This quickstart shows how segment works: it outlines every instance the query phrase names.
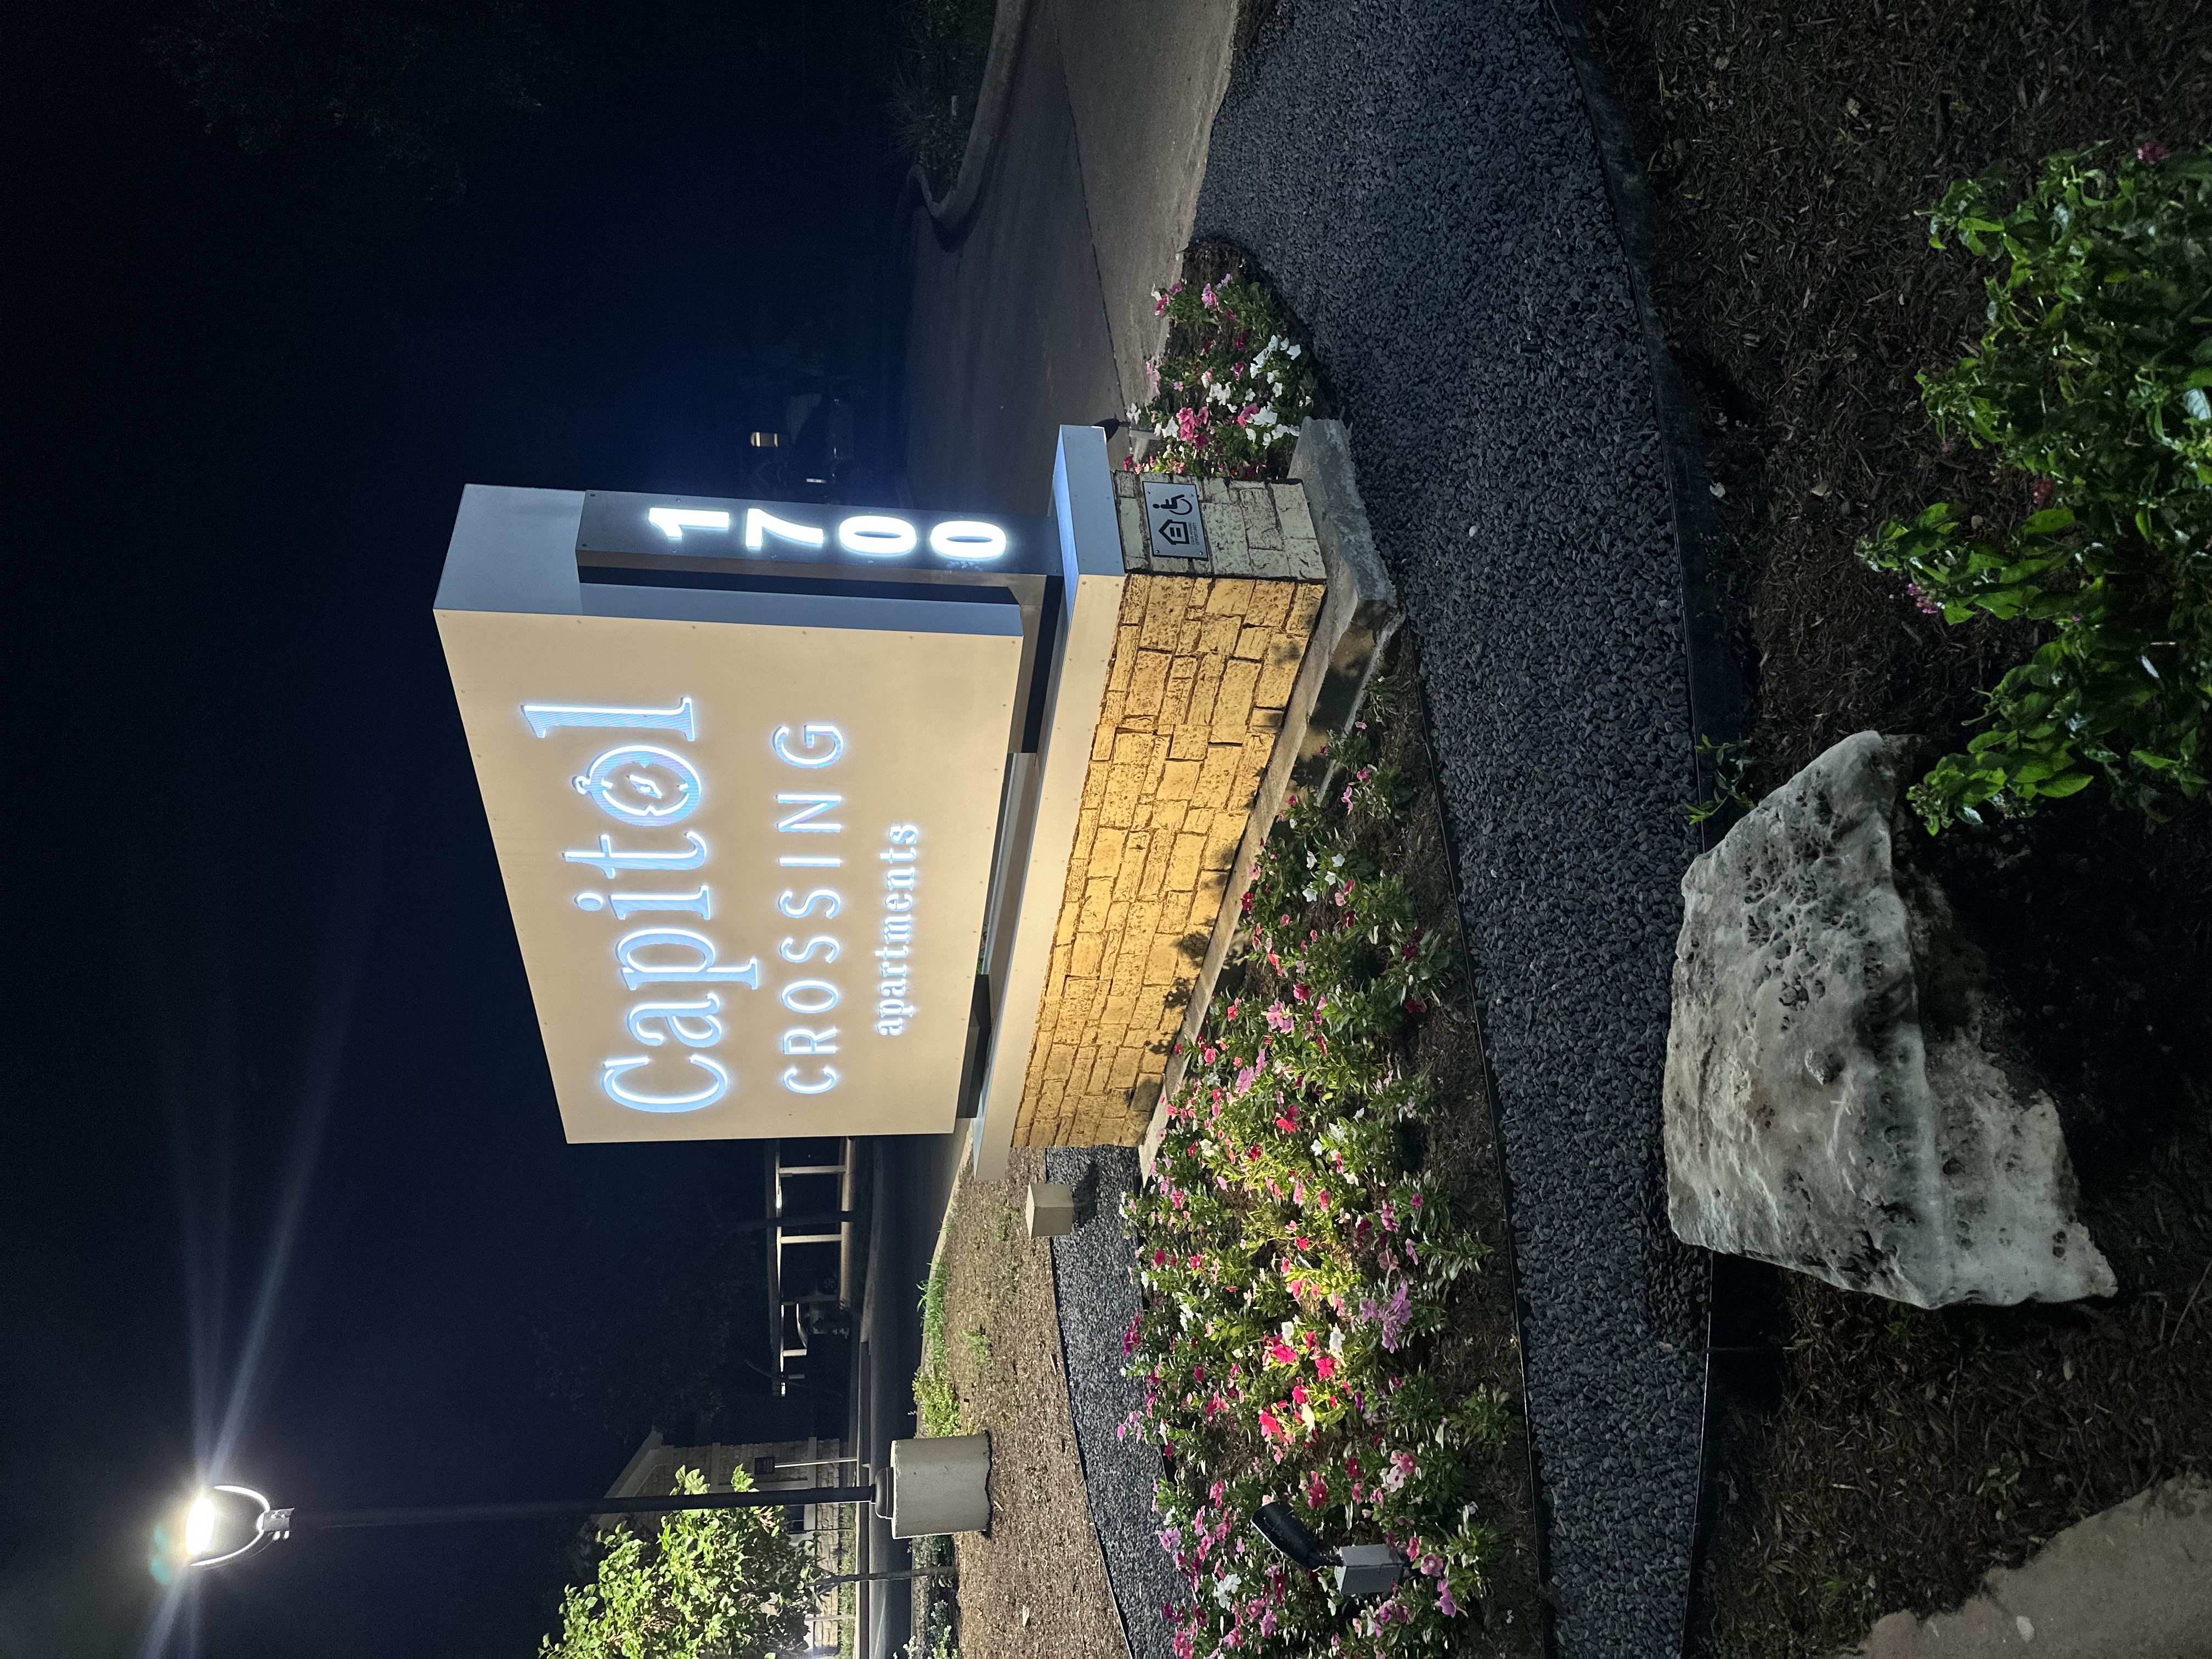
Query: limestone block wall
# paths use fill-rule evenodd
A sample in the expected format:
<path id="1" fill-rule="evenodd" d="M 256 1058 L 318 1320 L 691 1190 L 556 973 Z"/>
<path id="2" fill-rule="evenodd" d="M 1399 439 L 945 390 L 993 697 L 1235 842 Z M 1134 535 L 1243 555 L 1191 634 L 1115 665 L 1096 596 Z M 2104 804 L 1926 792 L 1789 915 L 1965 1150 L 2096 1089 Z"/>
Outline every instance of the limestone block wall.
<path id="1" fill-rule="evenodd" d="M 1136 477 L 1116 476 L 1126 580 L 1108 687 L 1097 727 L 1015 1137 L 1018 1145 L 1136 1144 L 1148 1125 L 1172 1043 L 1215 932 L 1262 777 L 1270 765 L 1328 586 L 1301 485 L 1206 482 L 1200 502 L 1210 555 L 1204 561 L 1154 556 L 1146 543 Z"/>

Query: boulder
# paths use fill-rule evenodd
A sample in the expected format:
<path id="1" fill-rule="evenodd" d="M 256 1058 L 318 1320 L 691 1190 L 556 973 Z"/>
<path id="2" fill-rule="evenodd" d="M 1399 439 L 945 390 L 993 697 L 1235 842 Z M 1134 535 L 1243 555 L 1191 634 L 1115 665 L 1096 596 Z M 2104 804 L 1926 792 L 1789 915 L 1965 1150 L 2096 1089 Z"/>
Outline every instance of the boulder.
<path id="1" fill-rule="evenodd" d="M 1864 732 L 1840 742 L 1763 802 L 1686 872 L 1663 1088 L 1669 1219 L 1680 1238 L 1919 1306 L 2067 1300 L 2114 1293 L 2114 1275 L 2076 1214 L 2077 1190 L 2053 1097 L 2012 1042 L 2013 1016 L 1990 993 L 1984 955 L 1962 934 L 1940 884 L 1916 859 L 1929 840 L 1903 797 L 1925 759 L 1915 741 Z"/>

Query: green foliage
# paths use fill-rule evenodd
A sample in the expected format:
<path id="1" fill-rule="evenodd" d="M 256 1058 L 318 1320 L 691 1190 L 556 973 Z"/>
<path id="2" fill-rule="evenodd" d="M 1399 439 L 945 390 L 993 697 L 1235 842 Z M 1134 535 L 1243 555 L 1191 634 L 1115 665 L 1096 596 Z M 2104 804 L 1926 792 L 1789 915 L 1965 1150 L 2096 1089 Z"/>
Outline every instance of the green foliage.
<path id="1" fill-rule="evenodd" d="M 148 43 L 179 80 L 210 130 L 225 129 L 249 152 L 266 151 L 301 129 L 335 129 L 355 134 L 383 161 L 429 169 L 435 186 L 458 191 L 461 179 L 455 134 L 487 114 L 537 112 L 547 86 L 563 69 L 560 58 L 531 11 L 514 0 L 374 0 L 374 3 L 329 3 L 329 0 L 198 0 L 177 22 L 155 31 Z"/>
<path id="2" fill-rule="evenodd" d="M 1735 741 L 1714 743 L 1709 736 L 1699 735 L 1696 746 L 1697 756 L 1708 761 L 1713 769 L 1715 788 L 1713 795 L 1686 808 L 1691 825 L 1699 825 L 1729 807 L 1749 811 L 1756 805 L 1747 788 L 1753 760 L 1744 745 Z"/>
<path id="3" fill-rule="evenodd" d="M 1153 294 L 1158 313 L 1169 318 L 1170 331 L 1163 356 L 1146 366 L 1155 390 L 1151 402 L 1127 411 L 1131 426 L 1149 432 L 1158 442 L 1146 459 L 1146 470 L 1188 476 L 1251 478 L 1283 473 L 1300 426 L 1312 410 L 1316 381 L 1310 359 L 1287 337 L 1274 296 L 1259 282 L 1238 278 L 1206 284 L 1194 294 L 1181 282 Z"/>
<path id="4" fill-rule="evenodd" d="M 1123 1429 L 1161 1443 L 1170 1467 L 1157 1498 L 1164 1543 L 1187 1578 L 1191 1600 L 1173 1610 L 1182 1655 L 1307 1655 L 1357 1632 L 1362 1651 L 1392 1656 L 1452 1649 L 1498 1543 L 1463 1513 L 1478 1462 L 1495 1456 L 1512 1433 L 1513 1402 L 1493 1388 L 1450 1399 L 1424 1362 L 1455 1285 L 1482 1267 L 1485 1247 L 1453 1222 L 1441 1189 L 1416 1158 L 1414 1130 L 1436 1110 L 1433 1084 L 1404 1066 L 1405 1036 L 1436 1000 L 1449 968 L 1443 935 L 1425 923 L 1403 879 L 1379 867 L 1355 832 L 1401 811 L 1407 791 L 1388 776 L 1364 722 L 1334 744 L 1343 788 L 1324 801 L 1292 795 L 1262 850 L 1245 904 L 1254 954 L 1279 994 L 1246 994 L 1210 1011 L 1184 1084 L 1171 1101 L 1152 1183 L 1124 1202 L 1145 1302 L 1124 1346 L 1147 1400 Z M 1416 1565 L 1390 1597 L 1355 1607 L 1338 1601 L 1325 1577 L 1287 1571 L 1245 1523 L 1266 1497 L 1280 1498 L 1327 1539 L 1389 1540 Z"/>
<path id="5" fill-rule="evenodd" d="M 963 1431 L 961 1408 L 949 1376 L 945 1304 L 948 1265 L 940 1255 L 922 1287 L 922 1360 L 913 1383 L 919 1432 L 923 1437 L 955 1437 Z"/>
<path id="6" fill-rule="evenodd" d="M 1978 352 L 1943 374 L 1921 375 L 1923 400 L 1942 432 L 1990 448 L 2033 479 L 2028 511 L 2015 526 L 1977 530 L 1945 502 L 1883 528 L 1859 548 L 1870 565 L 1906 575 L 1921 607 L 1955 624 L 1978 615 L 2035 624 L 2041 643 L 1995 688 L 1966 752 L 1945 757 L 1911 796 L 1933 832 L 1990 809 L 2022 817 L 2040 800 L 2075 795 L 2101 775 L 2115 798 L 2157 817 L 2160 799 L 2203 791 L 2212 707 L 2212 154 L 2173 157 L 2148 144 L 2134 158 L 2106 163 L 2095 149 L 2051 156 L 2031 192 L 2008 210 L 1993 180 L 1954 183 L 1932 215 L 1931 240 L 1953 232 L 1976 257 L 2003 261 L 2003 275 L 1988 278 L 1988 328 Z"/>
<path id="7" fill-rule="evenodd" d="M 779 1509 L 747 1510 L 683 1510 L 667 1515 L 650 1545 L 622 1525 L 599 1536 L 601 1556 L 593 1584 L 563 1589 L 560 1634 L 541 1641 L 540 1659 L 758 1659 L 802 1643 L 816 1589 L 815 1571 L 802 1540 L 784 1532 Z M 682 1469 L 674 1491 L 696 1494 L 707 1489 L 697 1471 Z M 732 1478 L 737 1490 L 749 1489 L 750 1480 L 740 1471 Z"/>
<path id="8" fill-rule="evenodd" d="M 951 1578 L 925 1580 L 928 1586 L 917 1625 L 904 1651 L 904 1659 L 959 1659 L 957 1632 L 957 1603 Z M 913 1566 L 919 1569 L 953 1565 L 952 1539 L 948 1534 L 932 1534 L 914 1540 L 911 1547 Z"/>
<path id="9" fill-rule="evenodd" d="M 942 197 L 953 186 L 963 162 L 988 56 L 995 11 L 992 0 L 908 0 L 899 15 L 902 39 L 898 65 L 890 90 L 889 112 L 893 141 L 900 153 L 921 164 L 933 195 Z"/>

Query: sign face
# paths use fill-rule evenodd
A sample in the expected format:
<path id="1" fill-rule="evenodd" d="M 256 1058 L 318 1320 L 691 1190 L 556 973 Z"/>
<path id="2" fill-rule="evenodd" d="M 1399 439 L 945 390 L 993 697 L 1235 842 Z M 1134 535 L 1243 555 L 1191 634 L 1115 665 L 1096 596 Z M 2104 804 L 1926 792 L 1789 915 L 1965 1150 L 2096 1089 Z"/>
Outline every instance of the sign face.
<path id="1" fill-rule="evenodd" d="M 1150 541 L 1150 551 L 1156 556 L 1204 558 L 1207 554 L 1196 485 L 1187 482 L 1148 478 L 1143 481 L 1143 492 Z"/>
<path id="2" fill-rule="evenodd" d="M 576 544 L 577 564 L 585 569 L 647 568 L 815 574 L 855 580 L 899 580 L 942 573 L 969 580 L 1057 571 L 1057 542 L 1048 520 L 1018 518 L 975 518 L 902 509 L 867 508 L 594 490 L 585 494 Z"/>
<path id="3" fill-rule="evenodd" d="M 455 574 L 472 507 L 466 501 L 438 617 L 568 1138 L 579 1141 L 945 1132 L 956 1115 L 1022 640 L 1013 605 L 720 593 L 672 604 L 672 617 L 494 609 Z M 585 587 L 582 606 L 657 604 L 656 590 Z"/>

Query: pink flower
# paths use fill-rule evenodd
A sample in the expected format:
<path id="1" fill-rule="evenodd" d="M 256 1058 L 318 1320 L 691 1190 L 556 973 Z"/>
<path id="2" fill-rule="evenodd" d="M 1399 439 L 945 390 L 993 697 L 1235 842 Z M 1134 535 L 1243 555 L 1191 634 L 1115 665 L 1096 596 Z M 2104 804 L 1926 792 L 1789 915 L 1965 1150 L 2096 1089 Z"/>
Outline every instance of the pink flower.
<path id="1" fill-rule="evenodd" d="M 1462 1610 L 1453 1595 L 1448 1578 L 1439 1581 L 1439 1609 L 1446 1617 L 1455 1617 L 1460 1615 Z"/>
<path id="2" fill-rule="evenodd" d="M 1209 283 L 1203 289 L 1201 295 L 1202 304 L 1208 308 L 1215 308 L 1219 302 L 1212 284 Z"/>
<path id="3" fill-rule="evenodd" d="M 2166 161 L 2170 155 L 2167 146 L 2153 138 L 2140 145 L 2136 152 L 2136 159 L 2146 165 L 2155 166 Z"/>
<path id="4" fill-rule="evenodd" d="M 1288 1032 L 1293 1028 L 1293 1017 L 1286 1007 L 1279 1000 L 1270 1005 L 1265 1012 L 1266 1023 L 1271 1030 L 1279 1032 Z"/>

